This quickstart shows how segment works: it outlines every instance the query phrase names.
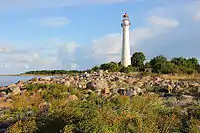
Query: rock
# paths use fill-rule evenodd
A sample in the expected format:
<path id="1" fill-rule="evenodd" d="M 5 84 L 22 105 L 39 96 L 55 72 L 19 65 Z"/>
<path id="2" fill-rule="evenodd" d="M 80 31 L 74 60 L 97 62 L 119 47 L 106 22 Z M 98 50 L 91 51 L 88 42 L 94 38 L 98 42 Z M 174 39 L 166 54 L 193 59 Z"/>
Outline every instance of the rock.
<path id="1" fill-rule="evenodd" d="M 46 112 L 48 110 L 49 106 L 50 105 L 46 102 L 42 102 L 44 103 L 40 103 L 38 106 L 38 110 L 39 108 L 40 112 Z"/>
<path id="2" fill-rule="evenodd" d="M 19 87 L 15 84 L 11 84 L 6 87 L 8 88 L 17 87 L 15 86 Z"/>
<path id="3" fill-rule="evenodd" d="M 184 109 L 180 111 L 181 116 L 184 117 L 188 116 L 188 114 L 187 109 Z"/>
<path id="4" fill-rule="evenodd" d="M 105 94 L 109 94 L 110 93 L 110 89 L 108 88 L 106 88 L 102 90 L 102 93 Z"/>
<path id="5" fill-rule="evenodd" d="M 132 84 L 136 83 L 137 80 L 135 79 L 130 78 L 125 81 L 125 82 L 130 85 L 134 85 Z"/>
<path id="6" fill-rule="evenodd" d="M 168 89 L 170 92 L 174 89 L 173 88 L 170 84 L 167 84 Z"/>
<path id="7" fill-rule="evenodd" d="M 7 130 L 6 129 L 12 124 L 8 122 L 1 122 L 0 125 L 0 132 L 4 133 L 2 132 Z"/>
<path id="8" fill-rule="evenodd" d="M 166 93 L 170 93 L 169 92 L 168 88 L 165 87 L 160 89 L 156 92 Z"/>
<path id="9" fill-rule="evenodd" d="M 8 98 L 5 97 L 0 97 L 0 101 L 4 101 Z"/>
<path id="10" fill-rule="evenodd" d="M 21 93 L 20 87 L 16 86 L 17 87 L 12 87 L 12 95 L 17 95 Z"/>
<path id="11" fill-rule="evenodd" d="M 72 95 L 68 96 L 67 100 L 71 101 L 75 101 L 79 99 L 78 98 L 76 95 Z"/>
<path id="12" fill-rule="evenodd" d="M 30 81 L 34 82 L 38 82 L 38 78 L 36 77 L 35 77 L 30 80 Z"/>
<path id="13" fill-rule="evenodd" d="M 168 98 L 173 96 L 173 95 L 169 93 L 165 93 L 163 96 L 163 97 Z"/>
<path id="14" fill-rule="evenodd" d="M 70 76 L 72 77 L 69 77 L 69 81 L 74 81 L 74 77 Z"/>
<path id="15" fill-rule="evenodd" d="M 6 102 L 10 103 L 14 100 L 11 99 L 7 99 Z"/>
<path id="16" fill-rule="evenodd" d="M 125 95 L 125 89 L 124 88 L 120 88 L 119 90 L 118 88 L 118 93 L 121 95 Z"/>
<path id="17" fill-rule="evenodd" d="M 108 88 L 108 84 L 107 81 L 103 80 L 93 80 L 95 81 L 88 82 L 86 86 L 88 90 L 89 89 L 94 89 L 92 90 L 97 89 L 103 89 Z"/>
<path id="18" fill-rule="evenodd" d="M 71 81 L 65 81 L 64 84 L 66 87 L 69 87 L 71 83 L 69 82 Z"/>
<path id="19" fill-rule="evenodd" d="M 6 96 L 6 91 L 5 93 L 4 91 L 0 93 L 0 95 L 4 96 L 5 94 Z"/>
<path id="20" fill-rule="evenodd" d="M 26 83 L 22 80 L 21 80 L 17 82 L 17 85 L 21 85 Z"/>
<path id="21" fill-rule="evenodd" d="M 184 91 L 184 89 L 182 87 L 178 86 L 177 86 L 173 89 L 172 93 L 178 94 L 182 94 Z"/>
<path id="22" fill-rule="evenodd" d="M 154 82 L 158 82 L 163 80 L 162 79 L 158 77 L 154 77 L 153 80 Z"/>
<path id="23" fill-rule="evenodd" d="M 98 95 L 101 95 L 102 94 L 102 90 L 101 89 L 97 89 L 96 91 L 95 89 L 95 93 Z"/>
<path id="24" fill-rule="evenodd" d="M 52 78 L 51 83 L 55 83 L 53 84 L 57 83 L 58 80 L 56 78 Z"/>
<path id="25" fill-rule="evenodd" d="M 64 83 L 66 80 L 64 79 L 60 79 L 60 82 Z"/>
<path id="26" fill-rule="evenodd" d="M 7 88 L 3 86 L 1 86 L 0 89 L 0 91 L 4 91 L 8 89 Z"/>
<path id="27" fill-rule="evenodd" d="M 86 72 L 83 74 L 84 79 L 85 78 L 89 78 L 90 76 L 90 74 Z"/>
<path id="28" fill-rule="evenodd" d="M 179 99 L 181 100 L 185 100 L 190 101 L 192 102 L 194 98 L 193 96 L 187 95 L 181 95 Z"/>
<path id="29" fill-rule="evenodd" d="M 42 81 L 50 81 L 52 79 L 49 77 L 43 77 L 38 80 Z"/>
<path id="30" fill-rule="evenodd" d="M 134 87 L 133 89 L 135 90 L 138 95 L 142 95 L 143 93 L 142 89 L 138 87 Z"/>
<path id="31" fill-rule="evenodd" d="M 102 71 L 104 70 L 99 70 L 98 72 L 98 76 L 102 77 L 104 72 Z"/>
<path id="32" fill-rule="evenodd" d="M 21 91 L 22 94 L 28 91 L 25 89 Z"/>
<path id="33" fill-rule="evenodd" d="M 109 88 L 114 89 L 112 88 L 117 88 L 118 87 L 116 83 L 115 82 L 111 82 L 111 85 L 110 83 Z"/>
<path id="34" fill-rule="evenodd" d="M 126 90 L 125 95 L 131 97 L 132 96 L 136 96 L 137 94 L 138 93 L 134 90 Z"/>

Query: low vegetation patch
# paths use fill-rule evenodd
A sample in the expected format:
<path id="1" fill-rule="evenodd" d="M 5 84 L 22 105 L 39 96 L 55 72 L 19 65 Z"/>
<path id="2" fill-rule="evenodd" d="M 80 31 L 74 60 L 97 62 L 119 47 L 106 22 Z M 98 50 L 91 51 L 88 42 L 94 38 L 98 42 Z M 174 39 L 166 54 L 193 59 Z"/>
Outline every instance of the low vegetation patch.
<path id="1" fill-rule="evenodd" d="M 22 95 L 14 96 L 12 98 L 12 105 L 8 111 L 4 112 L 4 117 L 0 118 L 1 122 L 10 122 L 11 124 L 7 130 L 7 133 L 92 133 L 96 132 L 101 133 L 157 133 L 187 132 L 196 133 L 199 131 L 200 117 L 200 111 L 198 106 L 190 106 L 191 114 L 183 116 L 178 108 L 166 106 L 161 98 L 157 95 L 146 94 L 142 96 L 138 96 L 130 97 L 121 95 L 117 95 L 111 98 L 93 93 L 83 90 L 74 89 L 61 85 L 56 84 L 44 85 L 35 84 L 27 86 L 28 91 Z M 78 98 L 78 100 L 67 99 L 72 94 Z M 150 91 L 157 91 L 157 87 Z"/>

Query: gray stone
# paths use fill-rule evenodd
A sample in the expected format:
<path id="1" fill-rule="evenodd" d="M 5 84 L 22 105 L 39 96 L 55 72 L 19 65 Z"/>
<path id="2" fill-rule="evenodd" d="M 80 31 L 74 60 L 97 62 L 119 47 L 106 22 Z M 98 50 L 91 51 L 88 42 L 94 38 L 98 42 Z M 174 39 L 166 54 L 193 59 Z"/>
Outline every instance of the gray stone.
<path id="1" fill-rule="evenodd" d="M 15 84 L 11 84 L 6 87 L 8 88 L 17 87 L 15 86 L 19 87 Z"/>
<path id="2" fill-rule="evenodd" d="M 0 86 L 0 91 L 4 91 L 8 89 L 9 88 L 7 88 L 3 86 L 1 88 Z"/>
<path id="3" fill-rule="evenodd" d="M 36 77 L 35 77 L 30 80 L 30 81 L 34 82 L 38 82 L 38 78 Z"/>
<path id="4" fill-rule="evenodd" d="M 67 88 L 68 87 L 71 85 L 70 81 L 65 81 L 64 84 Z"/>
<path id="5" fill-rule="evenodd" d="M 0 93 L 0 95 L 4 96 L 5 94 L 6 96 L 6 91 L 5 93 L 4 91 Z"/>
<path id="6" fill-rule="evenodd" d="M 42 81 L 50 81 L 52 79 L 49 77 L 43 77 L 38 80 Z"/>
<path id="7" fill-rule="evenodd" d="M 134 90 L 126 90 L 125 95 L 127 96 L 131 96 L 129 97 L 133 96 L 136 96 L 137 94 L 138 93 Z"/>
<path id="8" fill-rule="evenodd" d="M 143 93 L 143 92 L 141 88 L 135 86 L 133 89 L 135 90 L 138 95 L 144 94 Z"/>
<path id="9" fill-rule="evenodd" d="M 17 95 L 21 93 L 20 87 L 16 86 L 18 87 L 13 87 L 12 89 L 12 93 L 13 95 Z"/>
<path id="10" fill-rule="evenodd" d="M 110 93 L 110 89 L 108 88 L 104 88 L 102 91 L 103 94 L 109 94 Z"/>
<path id="11" fill-rule="evenodd" d="M 108 84 L 107 81 L 103 80 L 93 80 L 95 81 L 88 82 L 86 86 L 87 86 L 88 89 L 94 89 L 92 90 L 97 89 L 103 89 L 108 88 Z"/>
<path id="12" fill-rule="evenodd" d="M 120 88 L 119 90 L 118 88 L 118 93 L 121 95 L 125 95 L 126 93 L 126 92 L 124 88 Z"/>
<path id="13" fill-rule="evenodd" d="M 78 98 L 76 95 L 72 95 L 68 96 L 67 100 L 71 101 L 75 101 L 79 99 Z"/>

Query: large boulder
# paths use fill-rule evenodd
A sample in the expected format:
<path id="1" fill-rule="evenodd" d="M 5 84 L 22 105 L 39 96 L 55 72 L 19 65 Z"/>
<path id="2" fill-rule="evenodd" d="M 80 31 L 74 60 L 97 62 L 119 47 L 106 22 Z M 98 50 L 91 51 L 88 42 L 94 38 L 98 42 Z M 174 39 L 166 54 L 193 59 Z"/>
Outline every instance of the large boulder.
<path id="1" fill-rule="evenodd" d="M 9 88 L 10 88 L 18 86 L 17 84 L 11 84 L 6 87 Z"/>
<path id="2" fill-rule="evenodd" d="M 78 98 L 76 95 L 69 95 L 67 99 L 67 100 L 71 101 L 75 101 L 79 99 Z"/>
<path id="3" fill-rule="evenodd" d="M 0 91 L 4 91 L 8 89 L 7 88 L 3 86 L 1 86 L 0 89 Z"/>
<path id="4" fill-rule="evenodd" d="M 38 82 L 38 78 L 36 77 L 35 77 L 30 80 L 30 81 L 34 82 Z"/>
<path id="5" fill-rule="evenodd" d="M 50 81 L 52 79 L 49 77 L 42 77 L 38 80 L 43 81 Z"/>
<path id="6" fill-rule="evenodd" d="M 92 90 L 97 89 L 103 89 L 108 88 L 108 84 L 107 81 L 103 80 L 93 80 L 95 81 L 88 82 L 86 86 L 88 90 L 89 89 L 94 89 Z"/>
<path id="7" fill-rule="evenodd" d="M 71 85 L 70 81 L 66 81 L 62 83 L 67 87 L 69 87 Z"/>
<path id="8" fill-rule="evenodd" d="M 13 95 L 17 95 L 21 93 L 20 87 L 16 86 L 17 87 L 12 87 L 12 93 Z"/>

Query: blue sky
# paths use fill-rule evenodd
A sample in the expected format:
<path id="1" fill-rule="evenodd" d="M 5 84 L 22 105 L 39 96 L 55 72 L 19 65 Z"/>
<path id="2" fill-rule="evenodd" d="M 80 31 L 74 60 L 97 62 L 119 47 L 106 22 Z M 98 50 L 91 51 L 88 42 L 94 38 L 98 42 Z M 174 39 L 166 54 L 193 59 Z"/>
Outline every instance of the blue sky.
<path id="1" fill-rule="evenodd" d="M 5 0 L 7 1 L 0 0 L 0 73 L 18 73 L 31 70 L 50 69 L 86 69 L 99 64 L 112 61 L 120 61 L 121 51 L 121 29 L 120 25 L 123 13 L 127 12 L 130 17 L 132 25 L 130 29 L 131 53 L 141 51 L 145 53 L 148 59 L 158 55 L 162 54 L 168 58 L 181 56 L 188 57 L 194 57 L 200 58 L 200 37 L 200 0 L 123 0 L 47 0 Z"/>

